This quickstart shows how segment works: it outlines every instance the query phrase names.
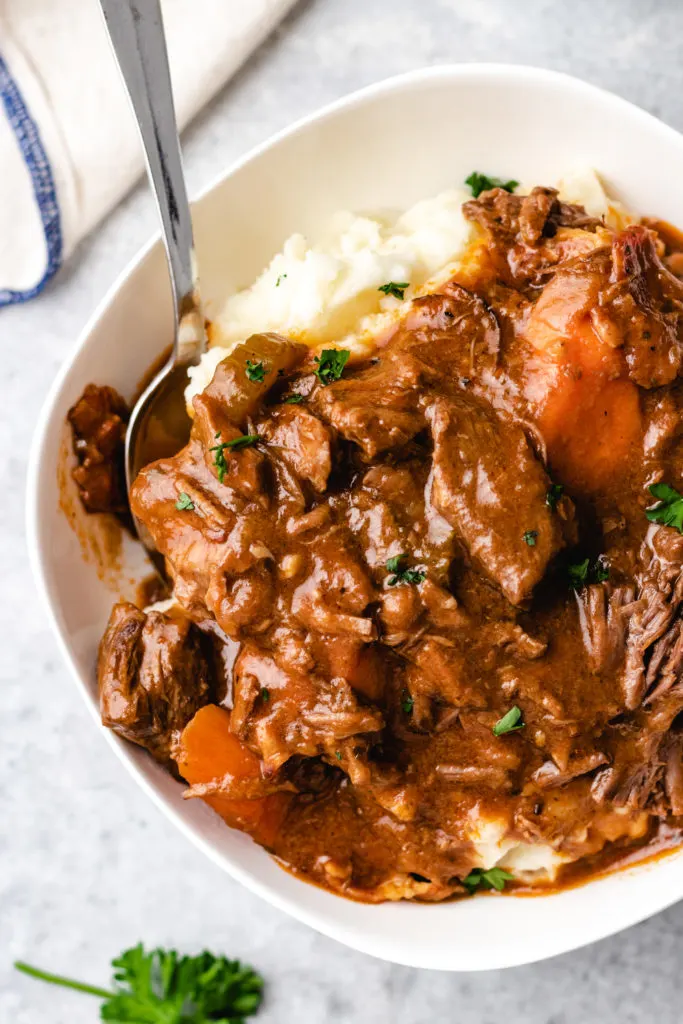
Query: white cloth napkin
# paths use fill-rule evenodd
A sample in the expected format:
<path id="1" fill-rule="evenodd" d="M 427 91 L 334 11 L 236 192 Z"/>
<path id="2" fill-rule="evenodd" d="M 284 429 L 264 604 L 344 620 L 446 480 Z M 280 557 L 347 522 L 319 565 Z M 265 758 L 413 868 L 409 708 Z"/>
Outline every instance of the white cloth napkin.
<path id="1" fill-rule="evenodd" d="M 135 123 L 109 45 L 97 0 L 0 0 L 0 306 L 28 299 L 38 293 L 78 242 L 130 188 L 144 167 Z M 177 114 L 183 127 L 240 65 L 296 0 L 162 0 Z"/>

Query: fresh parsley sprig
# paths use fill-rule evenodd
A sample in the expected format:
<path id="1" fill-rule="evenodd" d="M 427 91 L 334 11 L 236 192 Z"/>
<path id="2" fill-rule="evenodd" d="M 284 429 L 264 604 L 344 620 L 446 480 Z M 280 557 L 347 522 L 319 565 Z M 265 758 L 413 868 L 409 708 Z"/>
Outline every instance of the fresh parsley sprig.
<path id="1" fill-rule="evenodd" d="M 343 371 L 350 356 L 350 350 L 334 349 L 326 349 L 321 352 L 320 356 L 315 357 L 314 362 L 318 365 L 314 372 L 320 382 L 325 386 L 333 383 L 341 378 Z"/>
<path id="2" fill-rule="evenodd" d="M 393 296 L 400 300 L 403 300 L 405 291 L 409 286 L 409 282 L 397 282 L 391 281 L 380 286 L 377 290 L 384 294 Z"/>
<path id="3" fill-rule="evenodd" d="M 557 505 L 563 494 L 564 490 L 564 486 L 560 484 L 551 484 L 546 494 L 546 504 L 552 512 L 555 510 Z"/>
<path id="4" fill-rule="evenodd" d="M 568 566 L 568 571 L 570 586 L 575 590 L 579 590 L 590 583 L 598 583 L 606 581 L 610 575 L 610 568 L 604 556 L 600 555 L 594 562 L 587 558 L 582 561 Z"/>
<path id="5" fill-rule="evenodd" d="M 418 584 L 424 581 L 426 575 L 423 571 L 407 568 L 404 564 L 408 557 L 408 555 L 404 553 L 388 558 L 386 565 L 386 569 L 388 573 L 392 574 L 387 582 L 388 586 L 392 587 L 402 583 L 409 584 Z"/>
<path id="6" fill-rule="evenodd" d="M 405 714 L 411 714 L 414 706 L 414 700 L 408 689 L 403 689 L 401 697 L 401 708 Z"/>
<path id="7" fill-rule="evenodd" d="M 254 445 L 263 439 L 257 434 L 245 434 L 226 442 L 221 442 L 214 446 L 210 447 L 209 451 L 214 452 L 214 465 L 217 471 L 219 482 L 223 483 L 228 467 L 225 455 L 225 450 L 239 451 Z M 216 435 L 216 439 L 220 438 L 220 431 Z"/>
<path id="8" fill-rule="evenodd" d="M 482 192 L 490 190 L 494 188 L 501 188 L 508 192 L 512 193 L 519 184 L 518 181 L 511 179 L 507 181 L 496 177 L 490 176 L 474 171 L 466 179 L 464 183 L 470 187 L 473 197 L 477 198 Z"/>
<path id="9" fill-rule="evenodd" d="M 516 704 L 509 711 L 495 723 L 492 729 L 494 736 L 498 737 L 514 731 L 518 731 L 524 728 L 525 724 L 522 718 L 522 711 Z"/>
<path id="10" fill-rule="evenodd" d="M 185 492 L 181 492 L 175 504 L 176 511 L 192 511 L 195 507 L 194 503 L 189 495 Z"/>
<path id="11" fill-rule="evenodd" d="M 646 516 L 649 521 L 672 527 L 683 533 L 683 495 L 670 485 L 663 483 L 657 483 L 648 488 L 652 496 L 657 499 L 657 504 L 646 510 Z"/>
<path id="12" fill-rule="evenodd" d="M 39 980 L 96 996 L 103 1000 L 100 1012 L 101 1019 L 116 1024 L 243 1024 L 245 1018 L 256 1013 L 262 1001 L 263 978 L 247 965 L 205 952 L 195 956 L 179 956 L 175 950 L 155 949 L 147 952 L 141 943 L 113 959 L 114 983 L 111 991 L 43 971 L 20 961 L 15 963 L 16 969 Z"/>
<path id="13" fill-rule="evenodd" d="M 263 382 L 265 378 L 266 368 L 263 361 L 258 361 L 258 362 L 247 359 L 245 366 L 245 372 L 248 379 L 252 382 Z"/>
<path id="14" fill-rule="evenodd" d="M 466 877 L 462 879 L 462 883 L 471 895 L 478 890 L 485 890 L 494 889 L 500 892 L 505 888 L 506 882 L 514 880 L 514 876 L 504 869 L 498 867 L 494 867 L 487 870 L 479 868 L 472 869 Z"/>

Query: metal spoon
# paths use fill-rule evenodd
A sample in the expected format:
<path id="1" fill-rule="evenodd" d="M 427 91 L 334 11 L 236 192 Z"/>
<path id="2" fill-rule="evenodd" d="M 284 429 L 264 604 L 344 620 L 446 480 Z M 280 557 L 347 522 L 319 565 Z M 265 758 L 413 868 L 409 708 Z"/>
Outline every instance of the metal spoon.
<path id="1" fill-rule="evenodd" d="M 155 459 L 175 454 L 188 440 L 191 422 L 186 410 L 183 391 L 187 383 L 187 367 L 198 363 L 206 348 L 206 339 L 200 302 L 190 209 L 185 184 L 162 17 L 159 0 L 100 0 L 111 44 L 136 117 L 146 160 L 148 176 L 158 207 L 172 288 L 174 307 L 174 336 L 171 356 L 137 401 L 129 420 L 125 448 L 126 485 L 129 495 L 133 481 L 142 467 Z M 137 532 L 157 568 L 163 573 L 163 562 L 143 524 L 135 520 Z"/>

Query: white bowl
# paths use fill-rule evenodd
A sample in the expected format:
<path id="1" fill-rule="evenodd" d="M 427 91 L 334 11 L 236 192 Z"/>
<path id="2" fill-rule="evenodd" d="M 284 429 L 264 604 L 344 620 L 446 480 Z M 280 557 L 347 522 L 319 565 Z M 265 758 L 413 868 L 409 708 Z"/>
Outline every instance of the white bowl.
<path id="1" fill-rule="evenodd" d="M 634 210 L 683 224 L 683 136 L 621 99 L 565 75 L 523 67 L 492 65 L 464 65 L 433 68 L 406 74 L 355 93 L 300 122 L 250 153 L 194 203 L 195 232 L 208 312 L 232 289 L 250 282 L 293 230 L 315 233 L 322 220 L 339 208 L 363 211 L 405 206 L 460 183 L 474 169 L 530 182 L 551 183 L 579 165 L 596 167 L 614 195 Z M 324 933 L 364 952 L 406 965 L 451 970 L 483 970 L 537 961 L 614 933 L 666 907 L 683 896 L 683 866 L 677 853 L 561 893 L 538 898 L 486 897 L 438 905 L 353 903 L 295 879 L 243 834 L 228 828 L 200 801 L 182 801 L 182 787 L 138 749 L 100 727 L 103 735 L 151 798 L 206 855 L 267 900 Z M 66 412 L 88 382 L 110 383 L 128 396 L 171 337 L 170 294 L 161 246 L 155 239 L 124 272 L 97 310 L 51 390 L 37 433 L 30 466 L 28 496 L 28 537 L 35 575 L 64 655 L 97 721 L 95 662 L 97 644 L 116 595 L 141 570 L 128 547 L 121 575 L 101 579 L 59 507 L 60 488 L 53 467 L 64 464 Z"/>

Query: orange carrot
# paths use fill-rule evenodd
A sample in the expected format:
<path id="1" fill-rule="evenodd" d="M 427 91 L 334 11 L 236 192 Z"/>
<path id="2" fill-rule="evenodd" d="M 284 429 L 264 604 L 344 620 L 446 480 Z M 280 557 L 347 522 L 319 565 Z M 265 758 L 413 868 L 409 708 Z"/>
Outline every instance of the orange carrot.
<path id="1" fill-rule="evenodd" d="M 259 778 L 261 761 L 230 731 L 230 713 L 224 707 L 209 704 L 199 710 L 183 731 L 180 742 L 180 753 L 176 759 L 179 772 L 190 784 L 211 782 L 228 774 L 241 779 Z M 231 826 L 250 833 L 260 844 L 271 846 L 283 821 L 290 798 L 289 794 L 278 793 L 265 797 L 251 800 L 233 799 L 219 795 L 208 795 L 202 798 Z"/>
<path id="2" fill-rule="evenodd" d="M 594 492 L 603 488 L 613 476 L 626 471 L 634 447 L 642 442 L 643 429 L 638 389 L 625 375 L 626 368 L 622 352 L 601 343 L 592 330 L 577 330 L 552 356 L 548 352 L 545 381 L 541 358 L 535 360 L 536 373 L 532 385 L 536 390 L 539 426 L 547 443 L 551 470 L 557 479 L 578 491 Z"/>

